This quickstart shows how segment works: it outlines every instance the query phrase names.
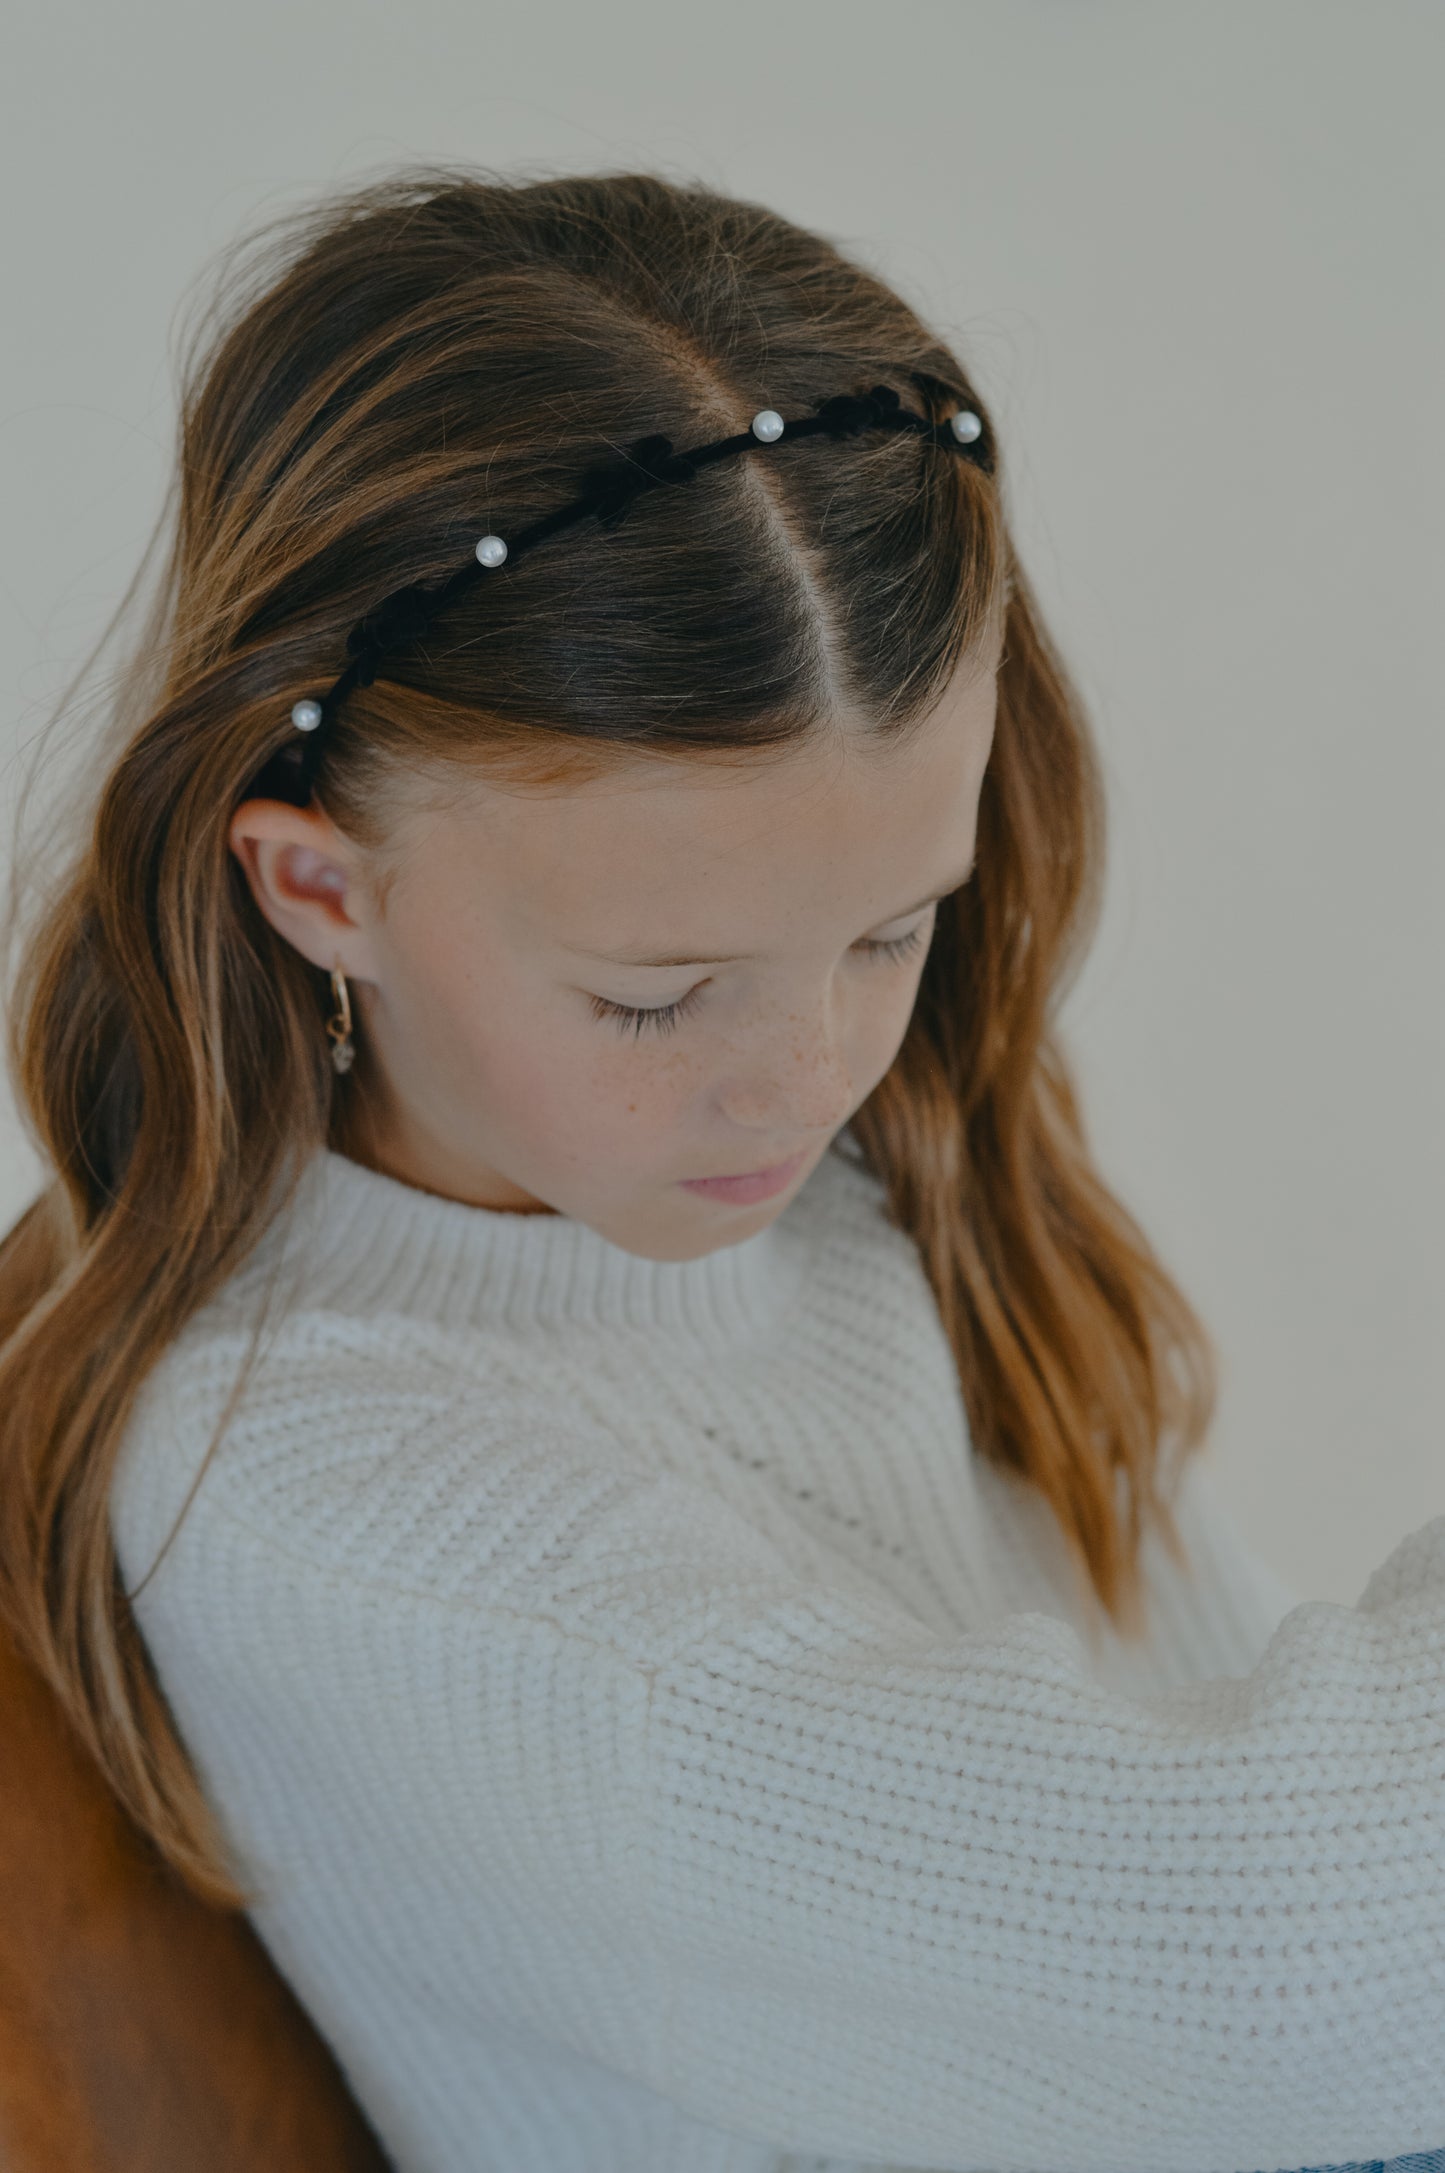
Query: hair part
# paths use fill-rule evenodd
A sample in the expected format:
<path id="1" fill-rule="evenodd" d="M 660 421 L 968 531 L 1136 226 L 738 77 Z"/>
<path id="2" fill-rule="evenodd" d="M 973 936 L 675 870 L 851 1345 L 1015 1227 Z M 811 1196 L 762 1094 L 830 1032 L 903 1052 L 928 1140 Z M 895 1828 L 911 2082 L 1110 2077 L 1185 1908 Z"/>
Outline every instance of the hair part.
<path id="1" fill-rule="evenodd" d="M 247 1902 L 146 1655 L 110 1542 L 108 1489 L 138 1392 L 179 1331 L 248 1255 L 320 1144 L 344 1147 L 365 1070 L 335 1076 L 323 1032 L 329 980 L 269 926 L 227 841 L 234 810 L 291 734 L 291 701 L 336 672 L 349 628 L 394 589 L 448 576 L 483 529 L 516 527 L 571 496 L 586 463 L 652 429 L 683 446 L 740 428 L 760 406 L 801 413 L 834 392 L 887 381 L 939 419 L 961 402 L 988 414 L 958 359 L 891 289 L 823 239 L 761 206 L 639 172 L 512 181 L 468 167 L 409 167 L 280 218 L 237 251 L 185 360 L 167 556 L 155 606 L 109 703 L 113 745 L 65 868 L 28 928 L 9 1003 L 10 1076 L 50 1178 L 0 1245 L 0 1617 L 53 1688 L 117 1796 L 181 1877 L 207 1900 Z M 998 724 L 981 795 L 976 879 L 943 905 L 899 1057 L 851 1121 L 896 1225 L 914 1239 L 954 1353 L 976 1453 L 1015 1473 L 1049 1503 L 1087 1586 L 1124 1634 L 1140 1634 L 1138 1549 L 1146 1517 L 1183 1561 L 1160 1476 L 1168 1453 L 1198 1447 L 1213 1409 L 1212 1351 L 1200 1322 L 1091 1162 L 1052 1014 L 1097 919 L 1104 847 L 1101 785 L 1082 704 L 1050 642 L 1004 521 L 1000 478 L 901 432 L 834 445 L 814 438 L 656 490 L 614 530 L 582 523 L 452 610 L 349 695 L 325 751 L 315 797 L 372 859 L 382 886 L 403 818 L 469 767 L 542 790 L 632 756 L 749 761 L 797 748 L 849 715 L 881 747 L 901 740 L 1002 615 Z M 261 1325 L 197 1481 L 260 1349 Z"/>

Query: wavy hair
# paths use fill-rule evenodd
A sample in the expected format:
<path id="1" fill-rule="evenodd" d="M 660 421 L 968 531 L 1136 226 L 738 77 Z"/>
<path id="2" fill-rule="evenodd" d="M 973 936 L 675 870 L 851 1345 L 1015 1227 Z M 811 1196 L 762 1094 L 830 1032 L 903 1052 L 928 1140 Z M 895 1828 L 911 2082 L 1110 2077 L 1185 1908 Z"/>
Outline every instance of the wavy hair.
<path id="1" fill-rule="evenodd" d="M 329 984 L 260 914 L 227 836 L 233 813 L 292 735 L 291 702 L 336 675 L 349 629 L 393 590 L 453 573 L 495 505 L 514 528 L 570 498 L 587 463 L 649 430 L 686 446 L 742 428 L 760 406 L 807 413 L 826 395 L 886 382 L 938 420 L 962 400 L 993 423 L 959 359 L 880 278 L 768 208 L 644 172 L 528 179 L 429 164 L 396 170 L 272 220 L 223 255 L 221 280 L 182 356 L 178 462 L 155 536 L 164 564 L 146 625 L 105 695 L 109 732 L 27 918 L 17 849 L 5 932 L 10 1076 L 47 1181 L 0 1243 L 0 1618 L 53 1687 L 118 1798 L 185 1882 L 212 1902 L 245 1903 L 117 1575 L 107 1508 L 111 1476 L 136 1393 L 169 1342 L 253 1246 L 320 1143 L 344 1148 L 358 1074 L 335 1075 L 323 1031 Z M 353 691 L 330 733 L 315 796 L 381 867 L 399 810 L 457 764 L 495 764 L 540 781 L 617 754 L 787 748 L 835 722 L 841 700 L 879 742 L 907 732 L 1003 613 L 997 728 L 980 800 L 976 879 L 943 904 L 898 1058 L 850 1122 L 897 1226 L 914 1240 L 952 1347 L 975 1448 L 1044 1496 L 1097 1600 L 1126 1635 L 1140 1631 L 1139 1545 L 1146 1515 L 1183 1559 L 1160 1475 L 1167 1452 L 1197 1448 L 1213 1411 L 1214 1353 L 1203 1327 L 1091 1160 L 1052 1016 L 1092 933 L 1100 902 L 1104 806 L 1087 720 L 1013 549 L 995 474 L 907 435 L 882 435 L 719 464 L 607 532 L 585 523 L 452 612 Z"/>

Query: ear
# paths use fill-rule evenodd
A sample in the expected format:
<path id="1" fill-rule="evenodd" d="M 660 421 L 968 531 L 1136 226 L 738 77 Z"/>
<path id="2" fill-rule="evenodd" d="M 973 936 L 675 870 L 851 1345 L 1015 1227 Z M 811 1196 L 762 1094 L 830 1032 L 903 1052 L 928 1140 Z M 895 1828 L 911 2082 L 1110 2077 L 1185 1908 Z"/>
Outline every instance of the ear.
<path id="1" fill-rule="evenodd" d="M 374 913 L 362 877 L 361 853 L 318 806 L 298 807 L 279 800 L 252 798 L 240 804 L 232 818 L 227 840 L 244 871 L 258 907 L 267 920 L 303 956 L 324 970 L 340 969 L 349 978 L 374 979 L 370 930 Z"/>

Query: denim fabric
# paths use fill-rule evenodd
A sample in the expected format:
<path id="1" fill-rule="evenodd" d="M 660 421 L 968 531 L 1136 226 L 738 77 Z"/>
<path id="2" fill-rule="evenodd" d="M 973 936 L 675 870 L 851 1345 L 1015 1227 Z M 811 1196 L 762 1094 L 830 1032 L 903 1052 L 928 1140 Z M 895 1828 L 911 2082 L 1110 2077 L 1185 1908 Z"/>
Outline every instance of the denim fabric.
<path id="1" fill-rule="evenodd" d="M 1361 2161 L 1324 2167 L 1299 2169 L 1299 2173 L 1445 2173 L 1445 2144 L 1438 2149 L 1396 2157 L 1386 2160 Z"/>

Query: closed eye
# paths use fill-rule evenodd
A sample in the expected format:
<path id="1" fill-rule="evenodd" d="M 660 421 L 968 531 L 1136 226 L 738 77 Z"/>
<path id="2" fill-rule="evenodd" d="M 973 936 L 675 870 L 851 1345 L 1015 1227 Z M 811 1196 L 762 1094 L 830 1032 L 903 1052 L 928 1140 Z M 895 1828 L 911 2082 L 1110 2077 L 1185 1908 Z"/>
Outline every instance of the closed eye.
<path id="1" fill-rule="evenodd" d="M 589 998 L 592 1014 L 600 1020 L 610 1017 L 619 1021 L 619 1030 L 625 1034 L 630 1028 L 638 1039 L 646 1029 L 663 1032 L 671 1030 L 694 1010 L 702 995 L 701 984 L 680 999 L 661 1007 L 630 1007 L 597 997 Z M 865 939 L 855 946 L 874 960 L 896 961 L 915 952 L 922 942 L 927 923 L 923 923 L 903 938 L 886 940 Z"/>

